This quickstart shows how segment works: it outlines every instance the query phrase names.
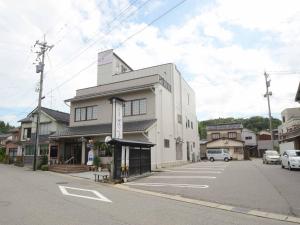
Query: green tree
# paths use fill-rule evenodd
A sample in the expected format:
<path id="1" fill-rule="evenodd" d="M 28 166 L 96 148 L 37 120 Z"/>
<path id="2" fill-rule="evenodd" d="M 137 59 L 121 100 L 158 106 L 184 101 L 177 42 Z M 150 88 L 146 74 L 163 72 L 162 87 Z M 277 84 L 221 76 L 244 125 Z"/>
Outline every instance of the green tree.
<path id="1" fill-rule="evenodd" d="M 8 129 L 15 128 L 8 123 L 5 123 L 4 121 L 0 121 L 0 133 L 6 133 L 10 130 Z"/>

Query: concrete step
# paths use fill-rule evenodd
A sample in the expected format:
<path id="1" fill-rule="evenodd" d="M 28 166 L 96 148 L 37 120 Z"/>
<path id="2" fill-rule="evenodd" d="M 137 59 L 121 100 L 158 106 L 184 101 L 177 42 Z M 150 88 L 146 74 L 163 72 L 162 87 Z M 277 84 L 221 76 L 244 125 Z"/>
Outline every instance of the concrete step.
<path id="1" fill-rule="evenodd" d="M 50 171 L 60 173 L 73 173 L 84 172 L 89 171 L 89 167 L 85 165 L 51 165 L 49 168 Z"/>

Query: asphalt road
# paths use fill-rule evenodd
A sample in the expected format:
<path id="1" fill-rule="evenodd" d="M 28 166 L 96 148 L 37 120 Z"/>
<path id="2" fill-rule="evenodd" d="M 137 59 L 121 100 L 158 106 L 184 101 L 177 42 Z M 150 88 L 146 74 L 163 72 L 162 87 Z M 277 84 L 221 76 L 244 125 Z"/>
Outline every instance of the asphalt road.
<path id="1" fill-rule="evenodd" d="M 4 165 L 0 164 L 0 225 L 51 225 L 55 224 L 64 225 L 82 225 L 97 224 L 112 225 L 127 224 L 136 225 L 140 224 L 171 225 L 190 225 L 195 224 L 220 225 L 238 224 L 245 225 L 261 224 L 268 225 L 287 225 L 292 223 L 273 220 L 210 208 L 201 206 L 123 190 L 118 189 L 111 186 L 105 185 L 88 180 L 42 171 L 33 172 L 27 169 Z M 97 191 L 98 196 L 91 192 Z M 100 201 L 99 198 L 104 198 L 105 201 Z"/>
<path id="2" fill-rule="evenodd" d="M 179 195 L 184 197 L 230 205 L 243 208 L 254 209 L 270 212 L 296 216 L 300 217 L 300 196 L 299 192 L 300 182 L 300 171 L 289 171 L 285 169 L 281 169 L 280 165 L 269 165 L 262 164 L 262 159 L 255 159 L 251 161 L 211 162 L 200 162 L 170 169 L 165 172 L 159 172 L 152 176 L 134 181 L 125 185 L 136 188 L 175 195 Z"/>

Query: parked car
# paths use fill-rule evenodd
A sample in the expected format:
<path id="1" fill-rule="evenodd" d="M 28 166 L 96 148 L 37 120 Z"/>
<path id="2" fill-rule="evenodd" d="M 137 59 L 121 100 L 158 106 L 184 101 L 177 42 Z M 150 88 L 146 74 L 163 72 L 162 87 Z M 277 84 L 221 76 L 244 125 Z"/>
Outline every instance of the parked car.
<path id="1" fill-rule="evenodd" d="M 280 164 L 281 161 L 280 156 L 278 152 L 274 150 L 269 150 L 265 151 L 265 152 L 262 159 L 263 159 L 263 163 L 266 164 L 272 163 L 279 164 Z"/>
<path id="2" fill-rule="evenodd" d="M 212 162 L 216 160 L 223 160 L 227 162 L 231 159 L 230 153 L 229 153 L 228 149 L 208 149 L 207 152 L 207 158 Z"/>
<path id="3" fill-rule="evenodd" d="M 288 168 L 290 170 L 296 169 L 300 169 L 300 150 L 288 150 L 284 151 L 281 157 L 281 164 L 282 168 Z"/>

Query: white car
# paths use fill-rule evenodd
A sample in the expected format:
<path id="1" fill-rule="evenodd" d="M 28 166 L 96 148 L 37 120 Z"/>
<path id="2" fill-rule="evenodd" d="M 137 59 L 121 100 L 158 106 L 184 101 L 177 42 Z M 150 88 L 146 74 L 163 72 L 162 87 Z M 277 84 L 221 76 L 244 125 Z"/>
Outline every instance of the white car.
<path id="1" fill-rule="evenodd" d="M 216 160 L 225 160 L 223 161 L 228 162 L 231 158 L 230 154 L 228 150 L 229 149 L 207 149 L 207 158 L 212 162 Z"/>
<path id="2" fill-rule="evenodd" d="M 277 151 L 273 150 L 269 150 L 265 151 L 265 152 L 263 156 L 263 164 L 267 164 L 271 163 L 280 164 L 281 158 L 280 160 L 280 156 Z"/>
<path id="3" fill-rule="evenodd" d="M 300 150 L 285 150 L 281 157 L 281 164 L 282 168 L 288 168 L 290 170 L 296 169 L 300 169 Z"/>

